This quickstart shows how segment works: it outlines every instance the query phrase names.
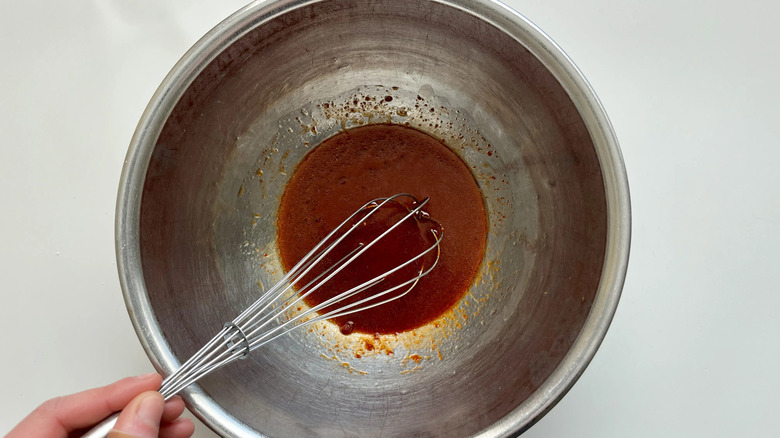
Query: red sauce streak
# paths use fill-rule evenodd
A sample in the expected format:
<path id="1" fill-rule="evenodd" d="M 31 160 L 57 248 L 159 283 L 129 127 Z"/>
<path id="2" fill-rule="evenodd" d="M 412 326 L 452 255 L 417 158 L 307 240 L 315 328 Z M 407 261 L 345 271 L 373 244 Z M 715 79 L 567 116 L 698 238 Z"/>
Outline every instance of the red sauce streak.
<path id="1" fill-rule="evenodd" d="M 440 140 L 418 130 L 399 125 L 375 124 L 351 129 L 328 138 L 304 157 L 295 170 L 283 193 L 277 221 L 278 244 L 283 268 L 288 271 L 312 248 L 333 229 L 367 201 L 400 193 L 410 193 L 419 199 L 432 198 L 424 209 L 443 226 L 444 231 L 439 264 L 404 297 L 376 308 L 334 319 L 345 334 L 353 333 L 386 334 L 412 330 L 435 320 L 453 307 L 467 291 L 475 278 L 484 255 L 487 231 L 487 219 L 481 193 L 473 176 L 464 162 Z M 339 282 L 338 276 L 304 301 L 311 307 L 342 291 L 348 281 L 371 277 L 419 252 L 430 243 L 420 236 L 426 236 L 425 228 L 413 221 L 407 221 L 346 269 L 351 274 Z M 378 217 L 379 226 L 368 226 L 354 238 L 364 241 L 384 226 L 394 222 L 404 209 L 388 209 Z"/>

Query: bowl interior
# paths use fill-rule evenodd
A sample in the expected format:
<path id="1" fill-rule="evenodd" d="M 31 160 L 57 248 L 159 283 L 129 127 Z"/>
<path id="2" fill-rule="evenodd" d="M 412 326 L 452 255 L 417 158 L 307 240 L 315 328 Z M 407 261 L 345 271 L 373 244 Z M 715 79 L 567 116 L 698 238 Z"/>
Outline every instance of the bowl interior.
<path id="1" fill-rule="evenodd" d="M 486 430 L 522 407 L 559 367 L 582 330 L 598 292 L 607 250 L 608 220 L 607 197 L 598 154 L 586 124 L 566 90 L 520 38 L 481 18 L 479 10 L 435 2 L 346 0 L 272 6 L 245 11 L 243 35 L 221 47 L 180 94 L 152 144 L 141 190 L 138 236 L 140 264 L 144 287 L 137 291 L 150 305 L 151 317 L 133 315 L 137 326 L 159 326 L 161 344 L 182 362 L 282 275 L 275 242 L 276 212 L 285 183 L 302 157 L 322 140 L 343 129 L 368 123 L 406 123 L 442 139 L 471 167 L 483 193 L 489 217 L 488 247 L 478 280 L 456 308 L 435 325 L 375 341 L 384 346 L 367 355 L 365 338 L 344 338 L 326 324 L 287 336 L 205 378 L 188 393 L 189 400 L 214 428 L 225 433 L 252 432 L 272 436 L 350 436 L 354 435 L 433 436 L 469 435 Z M 157 356 L 157 364 L 168 371 L 174 365 Z M 515 428 L 533 420 L 525 417 Z"/>

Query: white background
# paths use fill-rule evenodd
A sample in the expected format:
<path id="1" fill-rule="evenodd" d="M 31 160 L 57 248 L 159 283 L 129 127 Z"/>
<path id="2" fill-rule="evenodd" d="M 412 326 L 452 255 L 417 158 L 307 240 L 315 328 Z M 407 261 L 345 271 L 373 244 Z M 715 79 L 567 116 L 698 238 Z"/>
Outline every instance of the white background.
<path id="1" fill-rule="evenodd" d="M 523 437 L 777 437 L 780 402 L 780 273 L 780 28 L 776 1 L 518 1 L 508 2 L 544 30 L 572 57 L 596 90 L 614 124 L 628 170 L 633 207 L 633 240 L 629 272 L 619 309 L 605 341 L 587 371 L 562 402 Z M 3 284 L 0 306 L 0 433 L 4 433 L 43 400 L 152 370 L 125 311 L 116 273 L 113 230 L 116 191 L 126 149 L 144 107 L 169 69 L 201 35 L 246 2 L 239 0 L 85 0 L 21 2 L 0 1 L 0 201 L 0 278 Z M 214 436 L 201 426 L 195 436 Z"/>

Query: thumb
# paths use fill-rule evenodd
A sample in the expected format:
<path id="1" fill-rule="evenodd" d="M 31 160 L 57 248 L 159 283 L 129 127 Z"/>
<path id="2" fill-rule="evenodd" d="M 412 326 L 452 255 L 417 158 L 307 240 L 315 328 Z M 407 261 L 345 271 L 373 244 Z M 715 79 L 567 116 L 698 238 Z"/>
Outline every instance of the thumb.
<path id="1" fill-rule="evenodd" d="M 107 438 L 157 438 L 159 431 L 160 423 L 164 407 L 164 400 L 161 394 L 156 391 L 147 391 L 134 398 L 121 412 L 114 427 Z"/>

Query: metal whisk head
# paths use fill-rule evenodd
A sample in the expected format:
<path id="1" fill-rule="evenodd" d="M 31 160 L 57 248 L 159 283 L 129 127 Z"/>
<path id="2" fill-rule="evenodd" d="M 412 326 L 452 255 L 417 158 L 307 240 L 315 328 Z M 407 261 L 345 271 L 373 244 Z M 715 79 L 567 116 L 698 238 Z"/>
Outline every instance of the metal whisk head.
<path id="1" fill-rule="evenodd" d="M 167 399 L 202 377 L 295 329 L 320 321 L 347 315 L 379 306 L 402 297 L 412 290 L 420 279 L 431 271 L 439 260 L 440 250 L 439 246 L 443 233 L 442 226 L 422 210 L 429 198 L 419 201 L 410 194 L 398 194 L 390 197 L 375 199 L 365 204 L 326 236 L 277 283 L 232 321 L 225 323 L 222 330 L 176 371 L 165 379 L 159 391 Z M 300 313 L 285 317 L 285 311 L 296 306 L 340 273 L 349 274 L 350 265 L 370 248 L 386 237 L 405 221 L 428 221 L 431 225 L 432 243 L 416 255 L 372 278 L 363 281 Z M 350 234 L 373 219 L 380 209 L 404 208 L 403 216 L 386 227 L 370 241 L 357 244 L 354 248 L 344 248 Z M 394 274 L 407 276 L 389 283 L 385 280 Z M 409 207 L 400 202 L 401 198 L 412 202 Z M 410 266 L 414 267 L 413 274 L 407 274 Z M 338 261 L 333 261 L 333 254 L 338 254 Z M 433 260 L 426 265 L 426 257 Z"/>

